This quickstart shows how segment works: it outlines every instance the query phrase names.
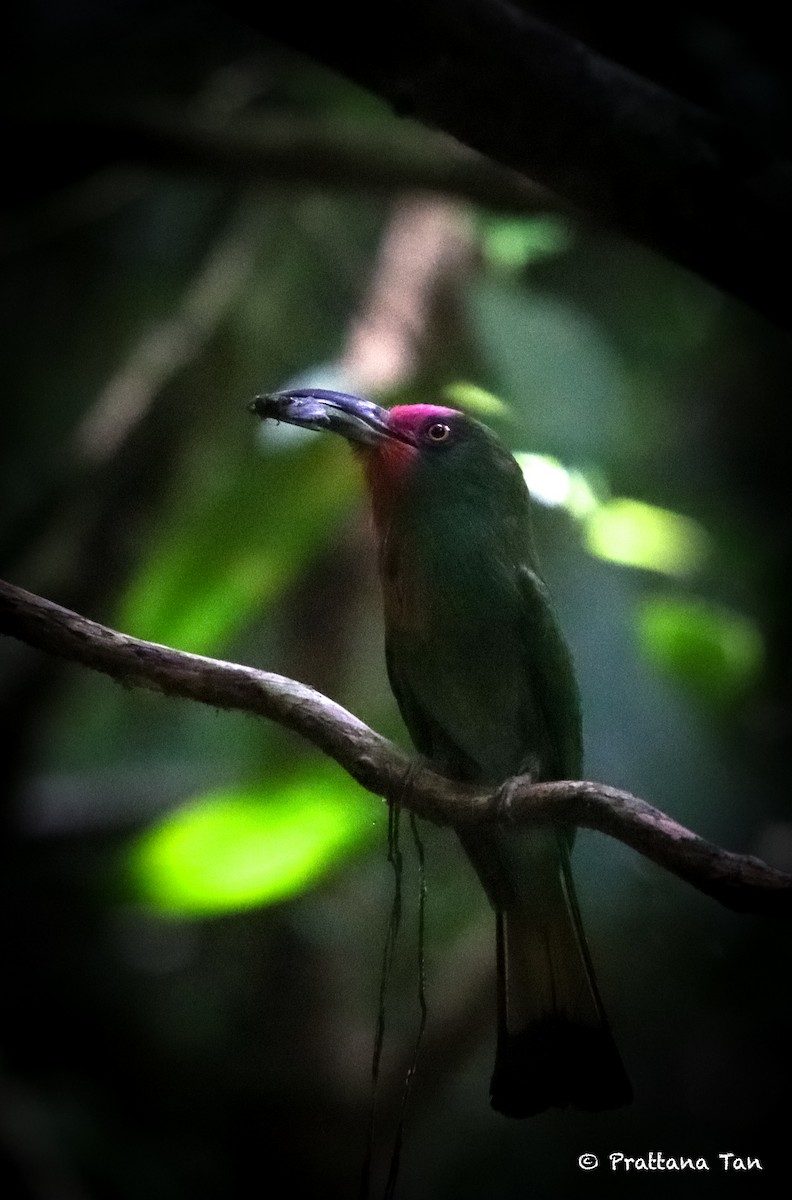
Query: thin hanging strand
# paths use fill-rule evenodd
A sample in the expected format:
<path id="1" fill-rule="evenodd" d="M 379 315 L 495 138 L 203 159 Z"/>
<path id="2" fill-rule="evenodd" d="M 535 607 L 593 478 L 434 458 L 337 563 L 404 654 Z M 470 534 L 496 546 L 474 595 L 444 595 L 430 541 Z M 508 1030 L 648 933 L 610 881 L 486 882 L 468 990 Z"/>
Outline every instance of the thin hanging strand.
<path id="1" fill-rule="evenodd" d="M 402 890 L 403 860 L 399 842 L 399 835 L 401 808 L 397 801 L 388 801 L 388 851 L 387 860 L 393 869 L 394 879 L 394 888 L 381 965 L 377 1023 L 372 1057 L 371 1076 L 371 1095 L 366 1153 L 362 1167 L 359 1194 L 361 1200 L 369 1200 L 376 1127 L 376 1113 L 380 1071 L 386 1024 L 386 1001 L 388 984 L 392 970 L 402 913 Z"/>
<path id="2" fill-rule="evenodd" d="M 427 1022 L 428 1010 L 426 994 L 425 947 L 426 881 L 425 852 L 415 815 L 410 811 L 410 827 L 417 856 L 419 889 L 418 900 L 417 974 L 418 988 L 417 994 L 420 1016 L 411 1062 L 405 1077 L 399 1119 L 393 1146 L 383 1200 L 393 1200 L 397 1183 L 409 1102 L 416 1073 L 419 1054 Z"/>

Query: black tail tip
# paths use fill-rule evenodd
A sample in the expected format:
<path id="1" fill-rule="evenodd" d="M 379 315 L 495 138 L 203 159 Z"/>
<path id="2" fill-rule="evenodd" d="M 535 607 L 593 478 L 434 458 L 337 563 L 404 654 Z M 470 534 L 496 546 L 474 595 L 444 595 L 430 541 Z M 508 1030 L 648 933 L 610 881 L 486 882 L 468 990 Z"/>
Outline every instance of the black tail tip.
<path id="1" fill-rule="evenodd" d="M 490 1098 L 493 1109 L 508 1117 L 520 1119 L 536 1115 L 552 1107 L 565 1108 L 570 1107 L 592 1112 L 615 1109 L 629 1104 L 633 1097 L 632 1088 L 612 1036 L 607 1028 L 576 1025 L 554 1019 L 547 1019 L 515 1035 L 499 1034 L 495 1066 L 490 1087 Z"/>

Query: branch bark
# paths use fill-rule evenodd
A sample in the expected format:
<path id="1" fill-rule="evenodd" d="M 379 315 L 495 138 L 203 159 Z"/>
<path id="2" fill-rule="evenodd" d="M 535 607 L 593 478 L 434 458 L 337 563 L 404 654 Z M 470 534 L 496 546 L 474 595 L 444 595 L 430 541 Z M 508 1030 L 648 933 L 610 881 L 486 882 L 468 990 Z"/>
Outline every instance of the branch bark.
<path id="1" fill-rule="evenodd" d="M 792 198 L 792 165 L 761 136 L 741 128 L 634 73 L 506 0 L 423 0 L 419 3 L 388 0 L 367 8 L 351 0 L 339 0 L 325 11 L 307 3 L 264 4 L 259 0 L 217 0 L 255 27 L 326 64 L 385 99 L 399 113 L 444 130 L 501 165 L 514 169 L 591 215 L 699 274 L 789 328 L 785 255 Z"/>
<path id="2" fill-rule="evenodd" d="M 379 122 L 373 127 L 364 121 L 337 120 L 331 123 L 297 117 L 237 116 L 231 123 L 208 114 L 161 103 L 84 111 L 21 115 L 8 127 L 11 144 L 30 148 L 45 157 L 56 149 L 64 159 L 92 164 L 95 171 L 116 171 L 112 177 L 92 176 L 98 195 L 82 189 L 61 195 L 62 213 L 49 200 L 40 208 L 0 228 L 0 255 L 17 254 L 49 229 L 67 227 L 81 204 L 98 211 L 140 188 L 149 170 L 177 171 L 190 176 L 273 190 L 298 186 L 304 189 L 371 192 L 387 195 L 418 191 L 465 199 L 494 211 L 522 214 L 549 212 L 576 215 L 571 205 L 537 184 L 438 133 Z"/>
<path id="3" fill-rule="evenodd" d="M 646 802 L 618 789 L 588 781 L 532 782 L 529 777 L 515 777 L 495 791 L 483 791 L 448 780 L 409 756 L 332 700 L 299 682 L 269 672 L 180 651 L 125 635 L 6 582 L 0 580 L 0 631 L 39 649 L 109 675 L 125 686 L 144 688 L 230 710 L 266 717 L 302 735 L 334 760 L 367 790 L 393 801 L 438 824 L 456 825 L 497 820 L 517 824 L 565 823 L 597 830 L 612 836 L 735 911 L 787 914 L 792 910 L 792 876 L 773 869 L 754 857 L 735 854 L 709 843 Z"/>

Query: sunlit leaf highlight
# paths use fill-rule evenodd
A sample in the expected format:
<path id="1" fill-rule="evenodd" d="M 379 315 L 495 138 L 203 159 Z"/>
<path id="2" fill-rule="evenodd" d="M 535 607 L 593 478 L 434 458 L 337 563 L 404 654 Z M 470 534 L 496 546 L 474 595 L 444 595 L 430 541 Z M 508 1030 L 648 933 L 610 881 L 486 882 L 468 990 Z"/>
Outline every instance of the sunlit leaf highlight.
<path id="1" fill-rule="evenodd" d="M 585 528 L 586 545 L 590 552 L 600 558 L 626 566 L 651 570 L 683 578 L 700 568 L 710 553 L 710 539 L 704 528 L 693 519 L 666 509 L 628 498 L 615 498 L 595 507 L 587 517 Z"/>
<path id="2" fill-rule="evenodd" d="M 442 400 L 445 404 L 458 407 L 475 416 L 485 419 L 494 417 L 499 418 L 507 417 L 511 414 L 508 404 L 499 397 L 475 384 L 464 381 L 458 381 L 444 386 L 442 394 Z"/>
<path id="3" fill-rule="evenodd" d="M 529 453 L 519 453 L 515 456 L 521 467 L 532 498 L 544 506 L 554 508 L 563 508 L 576 518 L 583 518 L 596 509 L 599 502 L 591 482 L 581 471 L 565 467 L 560 461 L 552 456 Z"/>
<path id="4" fill-rule="evenodd" d="M 199 917 L 274 903 L 297 895 L 321 880 L 326 873 L 377 833 L 377 804 L 340 773 L 326 772 L 276 786 L 211 792 L 188 803 L 147 831 L 134 845 L 129 856 L 136 898 L 164 914 Z"/>
<path id="5" fill-rule="evenodd" d="M 496 268 L 513 271 L 524 268 L 530 264 L 566 251 L 571 243 L 570 229 L 567 224 L 557 217 L 547 215 L 531 217 L 506 217 L 488 216 L 483 225 L 482 238 L 483 252 L 490 265 Z"/>

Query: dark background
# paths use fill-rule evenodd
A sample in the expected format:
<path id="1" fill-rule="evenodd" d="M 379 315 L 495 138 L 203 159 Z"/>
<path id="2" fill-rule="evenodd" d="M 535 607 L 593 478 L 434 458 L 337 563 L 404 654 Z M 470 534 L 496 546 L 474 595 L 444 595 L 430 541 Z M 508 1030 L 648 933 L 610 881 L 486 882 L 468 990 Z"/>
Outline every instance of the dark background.
<path id="1" fill-rule="evenodd" d="M 787 770 L 789 736 L 788 335 L 707 282 L 548 197 L 517 202 L 507 180 L 476 162 L 470 183 L 438 194 L 436 170 L 460 152 L 449 139 L 395 116 L 374 97 L 209 4 L 31 4 L 12 13 L 3 78 L 6 165 L 0 244 L 4 382 L 0 547 L 5 577 L 136 636 L 289 674 L 329 693 L 383 733 L 404 739 L 384 675 L 378 593 L 356 466 L 340 441 L 260 434 L 244 409 L 250 396 L 300 378 L 353 387 L 389 402 L 464 397 L 518 451 L 554 459 L 555 480 L 585 479 L 582 503 L 536 505 L 542 564 L 576 657 L 584 700 L 588 777 L 632 790 L 711 840 L 789 870 L 792 859 Z M 6 640 L 0 647 L 3 714 L 2 1084 L 0 1095 L 3 1195 L 49 1200 L 235 1197 L 274 1191 L 353 1196 L 365 1151 L 380 964 L 392 894 L 384 808 L 299 740 L 261 722 L 132 691 Z M 635 1104 L 614 1114 L 551 1113 L 514 1123 L 490 1112 L 486 1093 L 493 1049 L 490 913 L 449 832 L 426 828 L 428 1029 L 405 1136 L 400 1195 L 441 1200 L 593 1195 L 723 1187 L 719 1152 L 762 1158 L 745 1189 L 784 1179 L 789 1102 L 789 930 L 781 921 L 735 915 L 604 835 L 580 833 L 575 856 L 581 903 L 606 1005 L 635 1087 Z M 790 104 L 784 49 L 761 4 L 735 21 L 710 8 L 643 7 L 634 18 L 614 6 L 545 5 L 532 8 L 638 72 L 737 122 L 747 138 L 788 151 Z M 404 928 L 390 986 L 377 1161 L 386 1160 L 418 1018 L 416 971 L 417 862 L 404 826 Z M 650 1152 L 708 1158 L 709 1174 L 580 1172 L 578 1155 Z M 278 854 L 288 851 L 292 875 L 278 874 Z"/>

